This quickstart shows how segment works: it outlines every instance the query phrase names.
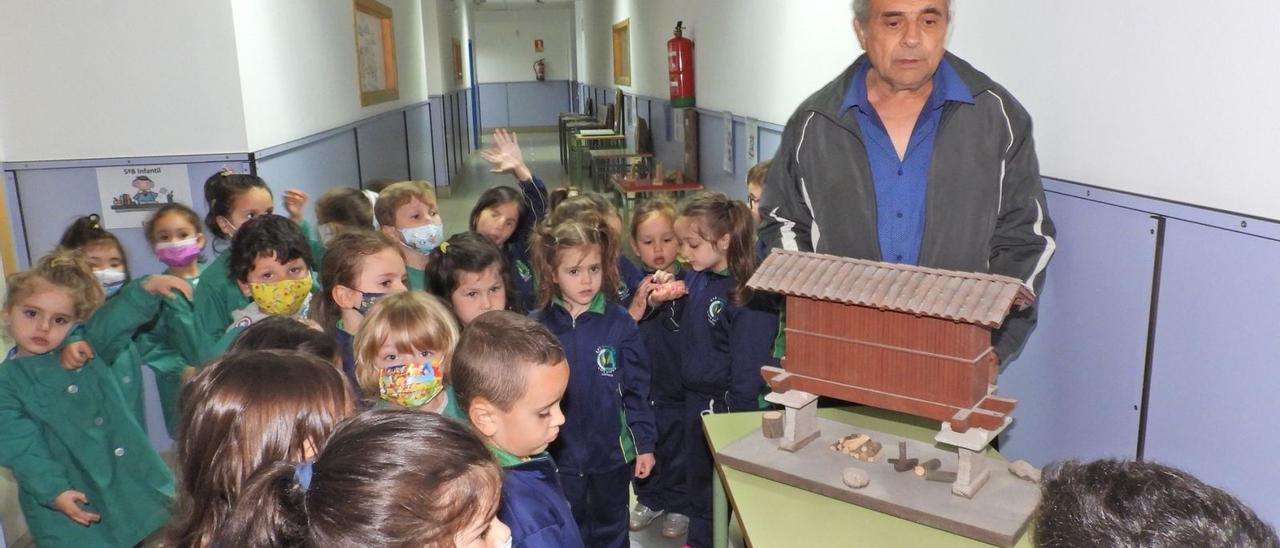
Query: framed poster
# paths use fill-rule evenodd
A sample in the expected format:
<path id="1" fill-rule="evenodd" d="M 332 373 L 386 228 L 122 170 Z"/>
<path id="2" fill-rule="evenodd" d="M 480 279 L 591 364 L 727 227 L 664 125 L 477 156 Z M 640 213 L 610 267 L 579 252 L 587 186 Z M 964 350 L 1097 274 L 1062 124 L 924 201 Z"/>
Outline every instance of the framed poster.
<path id="1" fill-rule="evenodd" d="M 169 203 L 192 205 L 191 187 L 187 164 L 176 165 L 126 166 L 101 167 L 96 170 L 99 196 L 102 207 L 102 220 L 105 229 L 140 228 L 148 217 L 156 210 Z"/>
<path id="2" fill-rule="evenodd" d="M 630 22 L 629 18 L 613 25 L 612 30 L 612 43 L 614 84 L 631 86 L 631 63 L 629 26 Z"/>
<path id="3" fill-rule="evenodd" d="M 398 79 L 392 9 L 375 0 L 354 0 L 354 29 L 357 60 L 357 75 L 362 107 L 398 99 Z"/>
<path id="4" fill-rule="evenodd" d="M 454 64 L 455 80 L 458 82 L 462 82 L 464 77 L 462 54 L 462 49 L 460 41 L 455 38 L 452 42 Z"/>

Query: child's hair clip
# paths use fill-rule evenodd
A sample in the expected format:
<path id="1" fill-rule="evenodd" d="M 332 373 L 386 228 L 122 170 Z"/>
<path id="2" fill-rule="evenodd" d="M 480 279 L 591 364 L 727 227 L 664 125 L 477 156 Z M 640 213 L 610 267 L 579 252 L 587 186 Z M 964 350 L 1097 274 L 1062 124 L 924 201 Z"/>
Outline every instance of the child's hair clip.
<path id="1" fill-rule="evenodd" d="M 94 230 L 102 230 L 100 219 L 99 215 L 95 214 L 91 214 L 87 216 L 91 224 L 91 228 Z"/>
<path id="2" fill-rule="evenodd" d="M 224 177 L 234 175 L 237 173 L 227 166 L 223 166 L 217 174 Z"/>
<path id="3" fill-rule="evenodd" d="M 442 254 L 447 254 L 450 243 L 446 241 L 440 244 L 439 248 Z"/>

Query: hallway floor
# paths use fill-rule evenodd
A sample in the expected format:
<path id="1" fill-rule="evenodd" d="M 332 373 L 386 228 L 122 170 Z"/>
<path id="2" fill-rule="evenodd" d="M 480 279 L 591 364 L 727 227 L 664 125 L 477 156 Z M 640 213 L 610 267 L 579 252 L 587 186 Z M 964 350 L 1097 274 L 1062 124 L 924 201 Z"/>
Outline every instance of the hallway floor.
<path id="1" fill-rule="evenodd" d="M 439 199 L 440 212 L 445 225 L 445 234 L 451 234 L 466 230 L 471 209 L 480 195 L 489 188 L 501 185 L 516 185 L 514 177 L 508 174 L 497 174 L 489 172 L 489 166 L 476 151 L 472 151 L 453 183 L 448 197 Z M 549 190 L 568 185 L 568 176 L 560 166 L 558 136 L 555 130 L 538 131 L 519 131 L 518 137 L 525 161 L 530 170 L 544 181 Z M 682 540 L 667 539 L 660 534 L 660 519 L 646 529 L 631 534 L 631 547 L 636 548 L 678 548 L 683 545 Z M 481 149 L 492 145 L 492 132 L 482 137 Z"/>

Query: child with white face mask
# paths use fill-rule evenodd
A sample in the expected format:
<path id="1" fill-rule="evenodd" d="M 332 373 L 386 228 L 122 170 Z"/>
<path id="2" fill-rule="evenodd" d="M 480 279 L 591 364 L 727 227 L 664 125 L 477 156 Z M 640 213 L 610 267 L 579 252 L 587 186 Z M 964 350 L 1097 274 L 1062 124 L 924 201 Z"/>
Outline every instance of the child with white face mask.
<path id="1" fill-rule="evenodd" d="M 388 237 L 401 243 L 401 249 L 408 269 L 408 289 L 413 290 L 425 290 L 425 271 L 429 256 L 444 240 L 443 225 L 432 184 L 426 181 L 403 181 L 390 185 L 381 191 L 374 209 L 375 217 L 381 231 Z"/>

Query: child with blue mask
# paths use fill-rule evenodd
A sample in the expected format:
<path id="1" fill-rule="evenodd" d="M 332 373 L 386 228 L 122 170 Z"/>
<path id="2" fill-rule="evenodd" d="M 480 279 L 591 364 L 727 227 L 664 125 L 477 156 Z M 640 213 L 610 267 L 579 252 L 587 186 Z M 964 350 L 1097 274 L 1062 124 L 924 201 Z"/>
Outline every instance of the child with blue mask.
<path id="1" fill-rule="evenodd" d="M 397 243 L 381 233 L 368 230 L 344 232 L 331 240 L 321 265 L 320 284 L 325 291 L 313 301 L 310 317 L 335 339 L 341 348 L 343 368 L 353 386 L 358 386 L 353 348 L 355 339 L 373 305 L 385 296 L 406 292 L 406 266 Z"/>
<path id="2" fill-rule="evenodd" d="M 116 236 L 103 228 L 99 215 L 92 214 L 78 217 L 64 232 L 59 242 L 59 247 L 80 252 L 91 269 L 93 275 L 101 285 L 106 299 L 112 299 L 130 280 L 126 256 L 123 246 Z M 135 341 L 131 341 L 122 351 L 117 354 L 110 368 L 116 375 L 127 402 L 140 421 L 145 424 L 144 400 L 141 382 L 142 353 Z M 81 347 L 75 343 L 83 338 L 81 332 L 77 330 L 69 334 L 67 339 L 74 352 L 92 354 L 93 349 L 75 350 Z M 80 366 L 84 362 L 69 353 L 65 364 L 70 367 Z"/>
<path id="3" fill-rule="evenodd" d="M 448 307 L 437 297 L 418 291 L 409 291 L 385 297 L 377 302 L 366 317 L 355 339 L 356 378 L 367 404 L 374 408 L 404 408 L 437 413 L 462 422 L 466 421 L 451 387 L 446 384 L 447 367 L 459 337 L 459 330 Z"/>
<path id="4" fill-rule="evenodd" d="M 443 222 L 440 216 L 437 200 L 431 183 L 426 181 L 402 181 L 388 186 L 381 191 L 374 209 L 375 217 L 382 233 L 393 240 L 399 242 L 408 272 L 408 287 L 412 290 L 425 290 L 425 272 L 429 254 L 443 242 Z"/>

